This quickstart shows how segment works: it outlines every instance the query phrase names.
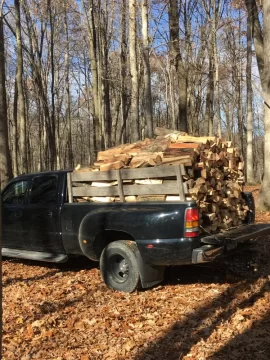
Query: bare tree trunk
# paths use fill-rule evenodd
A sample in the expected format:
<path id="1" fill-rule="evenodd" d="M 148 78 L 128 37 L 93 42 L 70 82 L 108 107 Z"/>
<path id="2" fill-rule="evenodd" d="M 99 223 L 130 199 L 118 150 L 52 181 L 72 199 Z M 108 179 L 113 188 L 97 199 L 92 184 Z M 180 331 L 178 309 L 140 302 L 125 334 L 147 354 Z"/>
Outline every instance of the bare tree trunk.
<path id="1" fill-rule="evenodd" d="M 207 135 L 212 136 L 213 134 L 214 112 L 214 69 L 212 55 L 212 50 L 208 48 L 209 60 L 208 82 L 207 86 L 206 103 L 206 118 L 207 120 L 205 124 L 206 128 L 205 129 L 205 135 Z"/>
<path id="2" fill-rule="evenodd" d="M 212 0 L 213 2 L 212 6 L 213 10 L 212 32 L 212 36 L 213 56 L 213 61 L 215 72 L 215 74 L 213 74 L 214 78 L 214 102 L 215 104 L 214 109 L 216 116 L 217 122 L 218 136 L 221 137 L 221 124 L 220 103 L 219 82 L 219 64 L 217 50 L 217 29 L 219 14 L 220 13 L 219 9 L 221 2 L 217 4 L 216 5 L 216 0 Z"/>
<path id="3" fill-rule="evenodd" d="M 263 209 L 270 209 L 270 194 L 269 190 L 270 186 L 270 168 L 269 164 L 270 152 L 270 0 L 264 0 L 263 8 L 264 24 L 263 28 L 264 32 L 263 38 L 264 48 L 264 63 L 263 80 L 262 85 L 264 97 L 264 123 L 265 127 L 264 150 L 264 174 L 261 191 L 258 200 L 258 204 L 259 208 Z"/>
<path id="4" fill-rule="evenodd" d="M 39 104 L 40 108 L 40 112 L 42 113 L 43 122 L 42 124 L 44 133 L 42 138 L 44 142 L 43 147 L 43 151 L 42 155 L 41 164 L 42 169 L 48 169 L 52 167 L 52 161 L 54 165 L 55 155 L 55 139 L 52 133 L 50 114 L 48 94 L 47 87 L 47 83 L 44 75 L 44 71 L 42 63 L 43 41 L 41 41 L 39 46 L 38 39 L 38 35 L 34 25 L 34 22 L 32 18 L 28 4 L 26 2 L 22 2 L 25 18 L 26 16 L 26 28 L 28 33 L 29 41 L 29 48 L 28 52 L 30 59 L 30 67 L 33 74 L 34 86 L 37 96 L 37 100 Z M 40 28 L 41 26 L 41 39 L 44 39 L 46 28 L 41 20 Z M 50 144 L 47 143 L 49 139 Z"/>
<path id="5" fill-rule="evenodd" d="M 224 111 L 226 120 L 227 136 L 228 140 L 232 141 L 232 129 L 230 113 L 230 104 L 228 100 L 227 100 L 224 106 Z"/>
<path id="6" fill-rule="evenodd" d="M 130 13 L 129 22 L 129 31 L 130 53 L 130 68 L 132 88 L 131 95 L 132 96 L 131 103 L 130 129 L 130 141 L 134 142 L 140 139 L 139 124 L 139 90 L 138 73 L 137 50 L 137 21 L 136 17 L 137 13 L 137 0 L 129 0 L 129 15 Z"/>
<path id="7" fill-rule="evenodd" d="M 236 78 L 237 92 L 237 96 L 238 104 L 237 109 L 239 140 L 241 152 L 242 156 L 244 154 L 244 150 L 243 129 L 243 114 L 242 93 L 242 67 L 241 58 L 238 54 L 237 61 L 238 65 L 236 69 L 238 73 Z M 240 15 L 240 11 L 239 9 L 238 25 L 239 24 L 238 38 L 238 42 L 239 52 L 241 45 L 241 40 L 242 24 L 242 20 Z"/>
<path id="8" fill-rule="evenodd" d="M 251 11 L 250 13 L 252 24 L 252 30 L 256 55 L 258 68 L 260 76 L 261 84 L 263 84 L 264 72 L 264 41 L 263 37 L 262 28 L 260 24 L 257 5 L 256 0 L 245 0 L 247 11 L 248 11 L 249 7 Z"/>
<path id="9" fill-rule="evenodd" d="M 104 82 L 105 77 L 103 60 L 104 58 L 103 37 L 107 35 L 102 34 L 102 28 L 104 23 L 104 19 L 102 18 L 103 10 L 101 6 L 101 2 L 100 1 L 95 4 L 95 15 L 96 39 L 96 45 L 97 43 L 96 50 L 97 65 L 98 87 L 98 92 L 99 114 L 99 118 L 101 134 L 101 148 L 106 148 L 107 144 L 106 143 L 105 117 L 105 106 L 104 99 L 105 101 Z"/>
<path id="10" fill-rule="evenodd" d="M 246 0 L 247 9 L 249 9 L 249 1 L 251 1 L 252 13 L 251 12 L 252 17 L 253 35 L 256 55 L 261 81 L 263 91 L 264 103 L 264 130 L 265 134 L 264 139 L 264 173 L 261 190 L 257 200 L 257 208 L 261 210 L 270 209 L 270 194 L 269 190 L 270 186 L 270 167 L 268 163 L 270 156 L 270 0 L 264 0 L 263 7 L 263 34 L 262 31 L 262 26 L 260 25 L 256 0 Z"/>
<path id="11" fill-rule="evenodd" d="M 95 8 L 94 0 L 91 0 L 90 3 L 90 9 L 89 7 L 87 22 L 88 20 L 88 28 L 89 48 L 89 52 L 91 64 L 92 85 L 93 107 L 94 137 L 94 141 L 95 151 L 99 151 L 101 149 L 102 137 L 101 129 L 100 108 L 99 90 L 98 71 L 99 66 L 98 61 L 98 38 L 96 32 L 95 16 L 96 16 L 95 12 Z"/>
<path id="12" fill-rule="evenodd" d="M 105 3 L 105 9 L 103 17 L 104 17 L 103 25 L 101 29 L 102 52 L 104 72 L 104 76 L 103 80 L 104 84 L 104 105 L 105 127 L 105 140 L 107 147 L 112 147 L 112 110 L 111 105 L 113 102 L 113 96 L 111 100 L 111 82 L 109 70 L 109 55 L 111 39 L 113 38 L 113 28 L 115 8 L 115 3 L 107 0 Z"/>
<path id="13" fill-rule="evenodd" d="M 252 90 L 252 83 L 251 79 L 252 73 L 252 25 L 251 10 L 252 12 L 250 0 L 247 4 L 247 11 L 248 15 L 247 24 L 247 60 L 246 73 L 247 95 L 247 142 L 246 165 L 246 179 L 247 183 L 251 184 L 255 182 L 254 178 L 253 157 L 253 143 L 252 145 L 253 137 L 253 107 L 252 101 L 253 97 Z"/>
<path id="14" fill-rule="evenodd" d="M 188 131 L 190 134 L 194 134 L 194 129 L 195 127 L 193 114 L 194 112 L 194 91 L 193 93 L 194 87 L 194 69 L 191 63 L 192 55 L 191 32 L 191 8 L 190 10 L 191 1 L 185 0 L 183 5 L 184 9 L 184 17 L 185 39 L 185 43 L 186 59 L 185 63 L 186 67 L 186 83 L 187 87 L 186 91 L 187 95 L 187 116 L 189 120 L 188 123 L 189 128 Z"/>
<path id="15" fill-rule="evenodd" d="M 176 129 L 177 129 L 177 120 L 175 112 L 176 112 L 175 107 L 175 96 L 174 87 L 175 89 L 174 82 L 175 84 L 174 77 L 175 71 L 174 67 L 169 65 L 168 75 L 169 81 L 169 94 L 171 106 L 171 121 L 168 121 L 168 124 L 169 128 Z"/>
<path id="16" fill-rule="evenodd" d="M 147 130 L 145 135 L 148 137 L 153 137 L 153 124 L 152 105 L 151 82 L 151 76 L 149 58 L 149 49 L 148 22 L 149 0 L 142 0 L 141 7 L 142 5 L 142 31 L 143 53 L 144 75 L 144 98 L 146 125 Z"/>
<path id="17" fill-rule="evenodd" d="M 67 9 L 65 9 L 64 24 L 66 39 L 65 65 L 65 96 L 66 102 L 65 100 L 66 116 L 67 125 L 68 137 L 67 145 L 68 149 L 68 166 L 72 168 L 74 165 L 73 155 L 72 140 L 72 130 L 71 117 L 70 96 L 70 90 L 69 69 L 69 60 L 70 62 L 69 55 L 69 33 L 67 21 Z"/>
<path id="18" fill-rule="evenodd" d="M 8 130 L 7 107 L 6 91 L 5 82 L 5 51 L 4 40 L 3 17 L 3 11 L 2 7 L 4 3 L 2 2 L 0 10 L 0 186 L 1 190 L 12 176 L 11 160 L 10 158 L 8 142 Z M 0 316 L 2 313 L 2 309 L 0 309 Z"/>
<path id="19" fill-rule="evenodd" d="M 13 173 L 15 177 L 18 176 L 18 129 L 18 120 L 17 116 L 18 116 L 17 112 L 18 108 L 18 91 L 17 82 L 15 81 L 13 109 L 13 144 L 12 153 L 13 169 Z"/>
<path id="20" fill-rule="evenodd" d="M 177 80 L 178 89 L 178 128 L 182 131 L 188 132 L 187 115 L 187 81 L 186 76 L 179 45 L 179 11 L 178 0 L 169 0 L 169 21 L 170 43 L 170 52 L 172 56 L 172 61 L 174 65 L 175 72 Z"/>
<path id="21" fill-rule="evenodd" d="M 21 27 L 20 4 L 20 0 L 14 0 L 15 12 L 16 30 L 17 62 L 16 77 L 16 81 L 18 92 L 18 116 L 20 127 L 20 143 L 21 165 L 21 173 L 28 173 L 27 153 L 26 138 L 26 124 L 25 103 L 23 85 L 23 55 L 22 50 Z"/>
<path id="22" fill-rule="evenodd" d="M 50 168 L 53 169 L 57 168 L 61 165 L 60 164 L 56 164 L 56 139 L 55 134 L 56 136 L 55 127 L 55 77 L 54 54 L 54 20 L 52 14 L 52 7 L 51 0 L 48 1 L 48 6 L 50 26 L 50 49 L 51 71 L 51 103 L 52 107 L 51 116 L 49 117 L 50 121 L 50 128 L 49 139 L 51 156 L 50 161 Z"/>
<path id="23" fill-rule="evenodd" d="M 127 141 L 126 131 L 127 129 L 127 95 L 126 86 L 127 64 L 127 8 L 127 4 L 126 0 L 122 0 L 121 13 L 121 32 L 120 65 L 120 70 L 121 78 L 120 82 L 121 90 L 121 127 L 116 141 L 120 143 L 122 138 L 124 143 Z"/>

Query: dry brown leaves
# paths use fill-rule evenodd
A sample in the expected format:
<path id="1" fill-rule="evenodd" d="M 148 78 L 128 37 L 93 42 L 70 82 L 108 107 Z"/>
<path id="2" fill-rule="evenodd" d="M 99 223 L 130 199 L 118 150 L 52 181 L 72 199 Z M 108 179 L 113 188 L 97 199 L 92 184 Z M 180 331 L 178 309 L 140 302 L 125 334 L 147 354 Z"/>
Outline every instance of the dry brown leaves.
<path id="1" fill-rule="evenodd" d="M 216 278 L 216 270 L 210 269 L 206 282 L 202 275 L 204 270 L 200 268 L 195 270 L 196 275 L 191 277 L 185 268 L 184 278 L 175 274 L 174 280 L 150 290 L 129 294 L 113 292 L 107 289 L 101 279 L 98 269 L 83 265 L 61 268 L 40 263 L 4 260 L 3 265 L 3 326 L 3 360 L 28 360 L 32 359 L 49 360 L 134 359 L 138 360 L 151 359 L 187 359 L 191 360 L 218 359 L 255 359 L 268 360 L 270 356 L 270 339 L 269 334 L 270 320 L 270 238 L 260 238 L 257 244 L 262 271 L 258 278 L 244 278 L 233 282 L 225 281 L 219 282 Z M 258 214 L 257 220 L 261 222 L 270 222 L 270 214 Z"/>

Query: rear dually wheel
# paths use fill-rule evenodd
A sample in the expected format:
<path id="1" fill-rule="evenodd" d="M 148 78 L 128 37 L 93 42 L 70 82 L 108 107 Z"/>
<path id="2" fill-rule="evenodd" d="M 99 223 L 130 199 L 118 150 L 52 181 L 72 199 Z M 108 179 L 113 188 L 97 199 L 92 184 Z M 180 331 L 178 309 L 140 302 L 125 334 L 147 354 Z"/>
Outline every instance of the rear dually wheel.
<path id="1" fill-rule="evenodd" d="M 106 285 L 110 288 L 116 290 L 130 293 L 134 291 L 138 286 L 140 282 L 140 275 L 137 257 L 138 250 L 135 242 L 127 240 L 120 240 L 111 243 L 105 247 L 101 255 L 100 262 L 100 269 L 102 277 Z"/>

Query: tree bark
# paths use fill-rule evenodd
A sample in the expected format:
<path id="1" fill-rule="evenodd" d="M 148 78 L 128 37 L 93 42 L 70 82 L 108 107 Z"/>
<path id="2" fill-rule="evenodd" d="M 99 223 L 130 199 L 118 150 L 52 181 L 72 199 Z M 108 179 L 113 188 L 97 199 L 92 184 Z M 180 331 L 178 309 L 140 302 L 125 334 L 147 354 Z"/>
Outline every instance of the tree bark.
<path id="1" fill-rule="evenodd" d="M 27 173 L 28 171 L 27 153 L 26 138 L 26 123 L 25 104 L 23 84 L 23 54 L 22 50 L 21 27 L 20 4 L 20 0 L 14 0 L 15 13 L 16 31 L 16 46 L 17 48 L 16 53 L 17 57 L 16 64 L 17 62 L 16 69 L 16 81 L 18 93 L 18 118 L 20 126 L 20 144 L 21 164 L 20 169 L 22 173 Z"/>
<path id="2" fill-rule="evenodd" d="M 249 185 L 255 183 L 254 177 L 253 158 L 253 143 L 252 145 L 253 137 L 253 110 L 252 101 L 253 97 L 252 90 L 252 77 L 251 79 L 252 73 L 252 21 L 251 12 L 252 10 L 250 1 L 248 1 L 247 6 L 247 55 L 246 76 L 247 98 L 247 141 L 246 164 L 246 181 Z"/>
<path id="3" fill-rule="evenodd" d="M 95 153 L 102 149 L 101 148 L 102 140 L 100 112 L 99 86 L 98 77 L 98 66 L 99 68 L 98 59 L 98 40 L 96 32 L 95 15 L 96 17 L 95 10 L 95 5 L 93 0 L 91 0 L 90 3 L 90 9 L 89 7 L 87 22 L 88 20 L 88 28 L 89 48 L 89 52 L 91 65 L 92 85 L 93 109 L 94 134 L 94 139 Z"/>
<path id="4" fill-rule="evenodd" d="M 55 140 L 55 133 L 52 126 L 53 125 L 51 120 L 50 113 L 47 83 L 46 72 L 44 69 L 42 62 L 42 58 L 44 42 L 43 42 L 46 30 L 46 26 L 42 20 L 40 24 L 40 36 L 41 40 L 39 46 L 38 35 L 27 3 L 22 2 L 25 18 L 26 16 L 26 24 L 29 40 L 29 45 L 28 54 L 30 58 L 30 67 L 33 73 L 34 89 L 37 94 L 37 101 L 41 107 L 43 118 L 43 130 L 44 132 L 42 137 L 44 142 L 43 147 L 43 154 L 42 169 L 47 169 L 54 168 L 55 164 L 56 147 Z"/>
<path id="5" fill-rule="evenodd" d="M 0 188 L 3 189 L 3 188 L 12 176 L 11 162 L 8 143 L 8 130 L 7 107 L 6 91 L 5 82 L 6 78 L 5 69 L 5 49 L 4 40 L 3 17 L 3 10 L 2 8 L 3 4 L 1 4 L 0 13 Z"/>
<path id="6" fill-rule="evenodd" d="M 137 0 L 129 0 L 129 31 L 130 53 L 130 62 L 131 84 L 131 105 L 130 128 L 130 141 L 135 142 L 140 139 L 139 122 L 139 93 L 138 70 L 137 47 L 137 21 L 136 17 L 137 15 Z"/>
<path id="7" fill-rule="evenodd" d="M 12 153 L 13 169 L 13 173 L 15 177 L 18 176 L 18 117 L 17 119 L 18 115 L 18 89 L 16 81 L 15 80 L 14 90 L 13 109 L 13 144 Z"/>
<path id="8" fill-rule="evenodd" d="M 71 116 L 70 95 L 70 89 L 69 68 L 69 60 L 70 62 L 69 55 L 69 33 L 67 21 L 67 9 L 65 9 L 64 20 L 64 25 L 66 40 L 65 62 L 65 99 L 66 117 L 68 137 L 67 141 L 68 159 L 68 165 L 71 169 L 74 165 L 73 155 L 72 140 L 72 131 Z"/>
<path id="9" fill-rule="evenodd" d="M 212 3 L 213 12 L 212 31 L 212 35 L 213 57 L 213 61 L 215 73 L 214 76 L 214 111 L 216 116 L 217 122 L 217 132 L 219 137 L 221 137 L 221 123 L 220 102 L 219 81 L 219 61 L 217 51 L 217 34 L 218 22 L 220 11 L 220 7 L 221 3 L 220 2 L 216 3 L 216 0 L 212 0 L 213 4 Z"/>
<path id="10" fill-rule="evenodd" d="M 146 137 L 153 137 L 153 124 L 152 105 L 151 82 L 151 77 L 149 57 L 148 22 L 149 0 L 142 0 L 141 7 L 142 5 L 142 31 L 143 53 L 144 75 L 144 98 L 146 125 Z"/>
<path id="11" fill-rule="evenodd" d="M 127 9 L 127 5 L 126 0 L 123 0 L 121 10 L 121 32 L 120 65 L 120 73 L 121 78 L 120 82 L 121 90 L 121 128 L 118 135 L 117 140 L 120 144 L 122 139 L 124 143 L 127 142 L 126 129 L 127 131 L 127 119 L 128 115 L 127 108 L 127 92 L 126 87 L 127 65 L 127 15 L 126 13 Z"/>
<path id="12" fill-rule="evenodd" d="M 214 67 L 213 63 L 211 46 L 210 44 L 208 48 L 209 60 L 208 81 L 207 87 L 206 102 L 206 118 L 205 129 L 204 133 L 209 136 L 213 136 L 214 113 Z"/>
<path id="13" fill-rule="evenodd" d="M 263 92 L 264 102 L 264 133 L 265 131 L 264 140 L 264 173 L 261 190 L 257 200 L 257 208 L 261 210 L 270 210 L 270 194 L 269 190 L 270 186 L 270 167 L 268 163 L 270 156 L 270 0 L 264 0 L 263 7 L 263 18 L 264 22 L 263 31 L 263 37 L 262 34 L 262 29 L 259 22 L 257 5 L 255 0 L 251 0 L 251 5 L 253 10 L 252 15 L 253 32 L 256 55 L 259 69 Z"/>
<path id="14" fill-rule="evenodd" d="M 51 116 L 49 116 L 50 124 L 50 128 L 49 139 L 51 155 L 50 162 L 50 166 L 51 170 L 61 167 L 59 163 L 56 163 L 57 156 L 57 152 L 60 149 L 56 149 L 56 133 L 55 128 L 56 130 L 55 117 L 55 75 L 54 52 L 54 20 L 52 14 L 52 7 L 51 0 L 48 0 L 49 21 L 50 23 L 50 51 L 51 73 L 51 104 L 52 108 L 51 112 Z"/>
<path id="15" fill-rule="evenodd" d="M 264 40 L 263 31 L 260 23 L 257 5 L 256 0 L 245 0 L 247 10 L 247 12 L 250 7 L 250 13 L 252 24 L 252 31 L 254 42 L 256 56 L 260 77 L 261 83 L 263 83 L 264 65 Z"/>
<path id="16" fill-rule="evenodd" d="M 170 51 L 172 58 L 173 67 L 174 67 L 177 80 L 178 90 L 178 122 L 177 126 L 181 131 L 188 132 L 187 113 L 187 80 L 185 75 L 185 71 L 180 51 L 179 40 L 179 11 L 178 0 L 169 0 L 169 13 L 168 11 L 169 19 L 170 46 Z"/>

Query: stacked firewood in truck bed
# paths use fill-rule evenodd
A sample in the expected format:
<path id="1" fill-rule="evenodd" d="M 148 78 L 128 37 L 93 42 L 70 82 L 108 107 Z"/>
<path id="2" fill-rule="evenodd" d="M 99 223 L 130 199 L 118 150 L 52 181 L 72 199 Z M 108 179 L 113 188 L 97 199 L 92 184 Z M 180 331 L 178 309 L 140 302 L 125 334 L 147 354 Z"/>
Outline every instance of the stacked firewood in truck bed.
<path id="1" fill-rule="evenodd" d="M 215 137 L 196 137 L 177 132 L 169 132 L 163 129 L 156 129 L 157 139 L 147 139 L 131 144 L 121 145 L 98 153 L 97 161 L 89 168 L 77 168 L 73 175 L 75 180 L 73 184 L 75 190 L 74 201 L 106 202 L 131 201 L 163 201 L 196 200 L 200 211 L 200 220 L 201 226 L 210 232 L 220 231 L 241 225 L 246 217 L 248 209 L 242 196 L 242 189 L 244 178 L 244 166 L 243 159 L 238 150 L 232 146 L 232 142 Z M 111 196 L 100 196 L 105 191 L 99 190 L 96 194 L 88 189 L 89 196 L 75 196 L 83 193 L 75 188 L 80 186 L 96 188 L 111 188 Z M 94 173 L 101 174 L 96 178 L 105 180 L 76 182 L 76 179 L 83 179 L 83 172 L 92 172 L 91 179 L 95 179 Z M 111 174 L 120 172 L 124 175 L 120 178 L 111 179 L 105 176 L 106 172 Z M 120 195 L 116 188 L 120 180 L 124 185 Z M 174 172 L 173 169 L 180 169 L 180 175 Z M 157 188 L 164 189 L 164 193 L 157 192 Z M 155 167 L 147 174 L 146 168 Z M 141 189 L 145 186 L 144 191 L 136 190 L 133 194 L 133 189 Z M 179 192 L 179 184 L 184 188 Z M 76 173 L 80 173 L 80 177 L 76 177 Z M 133 171 L 140 168 L 142 171 Z"/>

